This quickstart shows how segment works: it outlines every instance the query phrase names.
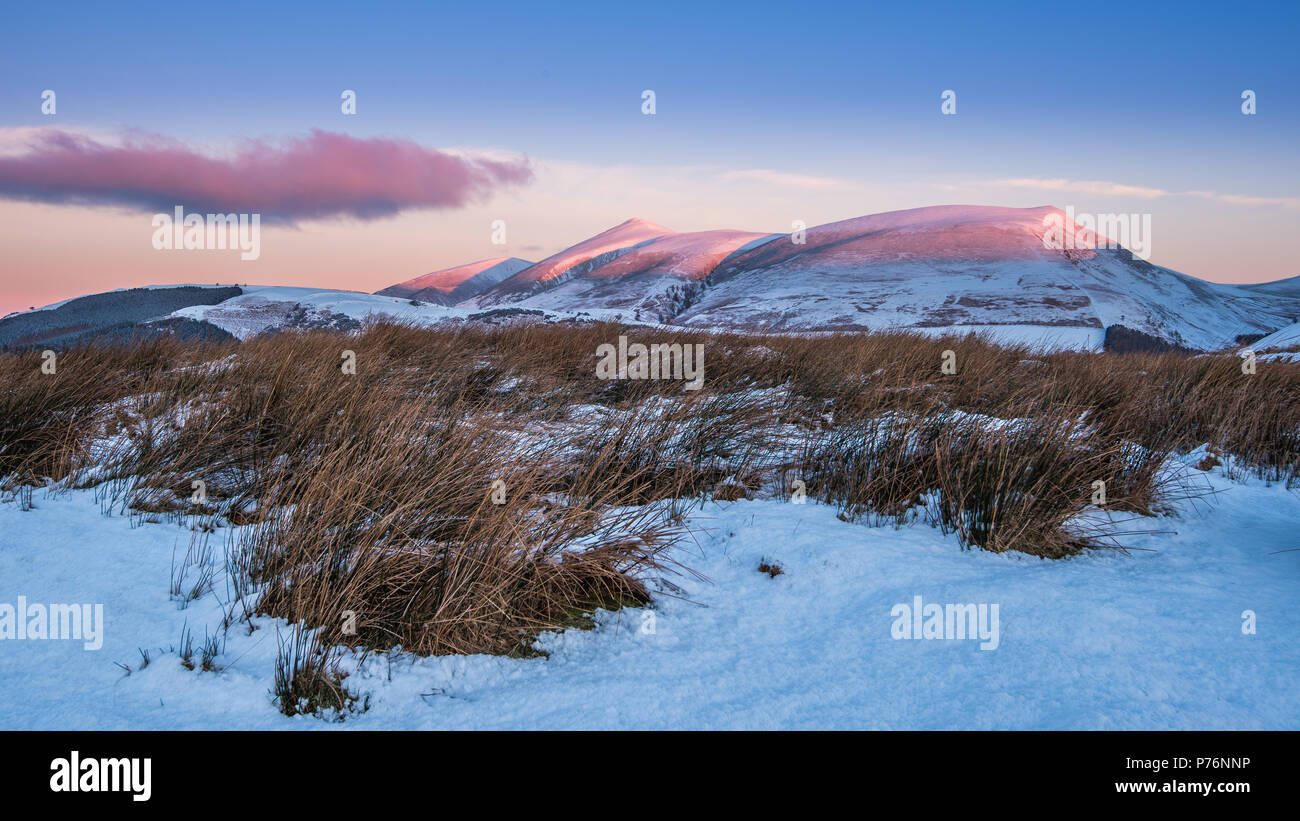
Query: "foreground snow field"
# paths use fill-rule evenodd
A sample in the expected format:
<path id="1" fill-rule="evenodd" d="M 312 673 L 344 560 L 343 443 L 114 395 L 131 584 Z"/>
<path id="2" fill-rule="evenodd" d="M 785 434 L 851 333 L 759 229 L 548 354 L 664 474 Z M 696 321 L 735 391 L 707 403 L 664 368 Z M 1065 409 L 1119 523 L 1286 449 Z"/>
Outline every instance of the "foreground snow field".
<path id="1" fill-rule="evenodd" d="M 371 656 L 362 666 L 346 661 L 351 690 L 369 695 L 370 709 L 341 723 L 279 714 L 270 694 L 280 621 L 259 617 L 255 633 L 235 625 L 216 672 L 187 671 L 175 651 L 187 626 L 198 644 L 221 620 L 223 532 L 214 539 L 217 578 L 212 591 L 182 610 L 168 595 L 172 568 L 181 563 L 191 534 L 172 524 L 131 525 L 126 517 L 103 517 L 91 491 L 34 495 L 32 511 L 11 501 L 0 504 L 0 607 L 18 603 L 103 603 L 106 623 L 102 650 L 90 651 L 72 640 L 0 640 L 0 729 L 654 728 L 871 728 L 1300 729 L 1300 551 L 1282 552 L 1300 546 L 1300 494 L 1255 480 L 1229 481 L 1218 469 L 1206 477 L 1215 495 L 1179 503 L 1177 516 L 1127 522 L 1132 530 L 1163 531 L 1129 536 L 1132 553 L 1096 552 L 1061 561 L 960 550 L 956 540 L 924 525 L 899 530 L 842 522 L 830 506 L 771 500 L 709 503 L 688 519 L 693 532 L 671 556 L 700 575 L 669 578 L 679 589 L 658 594 L 653 619 L 640 609 L 598 614 L 598 630 L 547 634 L 538 642 L 549 658 Z M 917 597 L 930 604 L 998 604 L 998 646 L 984 651 L 977 640 L 894 640 L 892 608 Z M 1254 611 L 1258 633 L 1243 633 L 1243 611 Z M 756 570 L 764 559 L 784 569 L 776 578 Z M 140 670 L 140 648 L 149 651 L 152 663 Z"/>

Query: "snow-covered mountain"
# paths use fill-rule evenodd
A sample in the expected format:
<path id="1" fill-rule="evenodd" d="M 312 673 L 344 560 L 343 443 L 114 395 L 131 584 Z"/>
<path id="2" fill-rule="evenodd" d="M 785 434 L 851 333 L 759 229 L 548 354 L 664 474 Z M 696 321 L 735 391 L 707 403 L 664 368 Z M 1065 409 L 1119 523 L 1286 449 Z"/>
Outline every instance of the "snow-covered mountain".
<path id="1" fill-rule="evenodd" d="M 472 300 L 477 305 L 484 306 L 521 301 L 533 294 L 553 288 L 587 268 L 609 261 L 629 252 L 644 243 L 677 233 L 639 218 L 630 220 L 570 247 L 523 270 L 504 282 L 490 289 Z"/>
<path id="2" fill-rule="evenodd" d="M 1222 348 L 1241 335 L 1269 333 L 1300 317 L 1300 280 L 1240 287 L 1211 283 L 1152 264 L 1097 237 L 1088 248 L 1051 246 L 1050 226 L 1063 225 L 1072 235 L 1076 228 L 1060 209 L 944 205 L 878 214 L 812 227 L 800 235 L 713 231 L 678 232 L 645 220 L 630 220 L 532 265 L 460 303 L 460 308 L 513 307 L 573 312 L 594 310 L 622 312 L 626 321 L 652 321 L 699 327 L 777 331 L 859 330 L 863 329 L 994 330 L 1013 339 L 1064 338 L 1073 346 L 1097 347 L 1109 326 L 1120 326 L 1187 348 Z"/>
<path id="3" fill-rule="evenodd" d="M 1106 328 L 1117 325 L 1182 346 L 1205 349 L 1231 344 L 1237 336 L 1270 332 L 1291 322 L 1300 312 L 1300 284 L 1287 281 L 1250 286 L 1218 285 L 1151 264 L 1098 237 L 1093 247 L 1049 248 L 1053 224 L 1075 231 L 1064 212 L 1053 207 L 1015 208 L 956 205 L 888 212 L 809 228 L 801 236 L 727 231 L 680 233 L 638 218 L 628 221 L 523 270 L 464 302 L 461 307 L 510 305 L 556 311 L 621 310 L 628 321 L 654 321 L 700 327 L 779 331 L 904 328 L 923 330 L 984 329 L 1023 339 L 1052 335 L 1089 347 L 1099 344 Z"/>
<path id="4" fill-rule="evenodd" d="M 531 266 L 532 262 L 517 257 L 489 259 L 433 272 L 380 290 L 375 294 L 412 299 L 448 306 L 470 299 L 485 290 Z"/>
<path id="5" fill-rule="evenodd" d="M 516 258 L 490 259 L 429 273 L 373 293 L 246 285 L 233 297 L 189 295 L 174 304 L 157 304 L 161 290 L 145 300 L 118 296 L 73 301 L 63 313 L 84 303 L 109 309 L 126 299 L 120 315 L 66 317 L 49 310 L 34 319 L 27 313 L 0 321 L 0 343 L 31 344 L 73 330 L 120 324 L 117 335 L 149 322 L 148 332 L 208 332 L 211 325 L 239 338 L 282 328 L 357 328 L 366 317 L 385 316 L 413 322 L 593 319 L 767 332 L 908 329 L 929 333 L 977 331 L 1001 340 L 1062 348 L 1085 348 L 1135 349 L 1163 343 L 1204 350 L 1225 348 L 1286 327 L 1300 319 L 1300 278 L 1249 285 L 1215 284 L 1148 263 L 1127 250 L 1099 245 L 1063 249 L 1045 241 L 1052 221 L 1066 222 L 1065 213 L 1052 207 L 939 206 L 872 215 L 813 227 L 800 234 L 769 234 L 729 230 L 678 232 L 641 219 L 632 219 L 535 263 Z"/>
<path id="6" fill-rule="evenodd" d="M 632 219 L 537 263 L 468 301 L 477 306 L 511 305 L 552 310 L 575 311 L 597 308 L 626 310 L 631 320 L 670 321 L 698 294 L 706 277 L 724 260 L 735 253 L 779 236 L 749 232 L 722 230 L 682 233 L 639 219 Z"/>
<path id="7" fill-rule="evenodd" d="M 1270 282 L 1242 285 L 1246 289 L 1262 293 L 1294 297 L 1300 298 L 1300 275 Z"/>
<path id="8" fill-rule="evenodd" d="M 870 216 L 809 229 L 803 245 L 787 240 L 769 243 L 727 260 L 709 277 L 704 295 L 674 320 L 687 325 L 740 325 L 773 329 L 989 326 L 1126 327 L 1192 348 L 1215 348 L 1232 342 L 1236 335 L 1270 331 L 1287 323 L 1298 302 L 1292 297 L 1214 284 L 1145 262 L 1123 248 L 1059 249 L 1045 245 L 1046 221 L 1066 219 L 1064 213 L 1052 207 L 1021 209 L 963 206 L 944 206 Z"/>
<path id="9" fill-rule="evenodd" d="M 194 305 L 177 311 L 169 318 L 181 318 L 216 327 L 239 339 L 286 329 L 309 330 L 313 329 L 358 330 L 367 319 L 388 319 L 419 325 L 433 325 L 445 322 L 475 321 L 493 323 L 511 320 L 520 316 L 537 321 L 555 321 L 572 317 L 542 310 L 523 311 L 510 308 L 491 310 L 449 307 L 435 302 L 360 292 L 280 286 L 242 286 L 243 294 L 213 305 Z"/>

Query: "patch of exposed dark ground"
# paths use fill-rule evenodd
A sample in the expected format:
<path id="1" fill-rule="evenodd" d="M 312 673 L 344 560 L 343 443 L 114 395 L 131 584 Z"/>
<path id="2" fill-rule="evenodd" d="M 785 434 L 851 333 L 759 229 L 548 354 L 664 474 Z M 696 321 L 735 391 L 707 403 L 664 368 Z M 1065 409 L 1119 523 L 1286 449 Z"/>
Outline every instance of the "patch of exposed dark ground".
<path id="1" fill-rule="evenodd" d="M 1170 342 L 1155 336 L 1119 324 L 1106 327 L 1103 350 L 1110 353 L 1151 353 L 1190 352 L 1191 349 Z"/>

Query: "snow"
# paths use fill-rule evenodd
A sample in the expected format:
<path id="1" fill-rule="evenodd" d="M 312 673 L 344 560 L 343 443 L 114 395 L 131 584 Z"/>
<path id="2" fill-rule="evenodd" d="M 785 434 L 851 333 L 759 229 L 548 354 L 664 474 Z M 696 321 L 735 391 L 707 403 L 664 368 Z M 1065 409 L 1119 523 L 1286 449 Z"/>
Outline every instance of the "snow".
<path id="1" fill-rule="evenodd" d="M 1300 312 L 1300 292 L 1279 285 L 1247 286 L 1214 284 L 1148 263 L 1119 248 L 1056 249 L 1045 246 L 1046 217 L 1068 215 L 1051 205 L 1031 208 L 954 205 L 882 213 L 808 228 L 801 237 L 733 231 L 678 232 L 641 220 L 631 220 L 573 246 L 494 285 L 459 306 L 515 305 L 559 312 L 621 310 L 630 317 L 691 326 L 771 332 L 971 326 L 1037 326 L 1050 329 L 1040 337 L 1067 335 L 1068 347 L 1092 345 L 1093 332 L 1118 324 L 1189 347 L 1208 350 L 1230 346 L 1237 335 L 1270 331 Z"/>
<path id="2" fill-rule="evenodd" d="M 467 299 L 534 264 L 526 259 L 512 258 L 494 258 L 433 272 L 383 289 L 375 293 L 394 297 L 428 299 L 450 305 Z"/>
<path id="3" fill-rule="evenodd" d="M 1257 359 L 1264 361 L 1293 362 L 1300 362 L 1300 350 L 1287 350 L 1300 348 L 1300 323 L 1294 323 L 1264 337 L 1252 344 L 1242 346 L 1239 352 L 1252 351 L 1258 354 Z"/>
<path id="4" fill-rule="evenodd" d="M 1300 323 L 1294 323 L 1271 334 L 1246 347 L 1256 351 L 1270 351 L 1300 346 Z"/>
<path id="5" fill-rule="evenodd" d="M 680 232 L 640 219 L 629 220 L 534 264 L 515 258 L 487 260 L 434 272 L 368 295 L 349 291 L 242 285 L 247 293 L 215 306 L 194 306 L 171 315 L 211 321 L 241 339 L 294 322 L 316 324 L 381 315 L 424 324 L 460 320 L 494 307 L 541 310 L 547 319 L 611 320 L 657 327 L 780 333 L 907 329 L 929 334 L 976 332 L 1045 349 L 1100 350 L 1106 327 L 1120 325 L 1199 350 L 1229 350 L 1239 335 L 1270 332 L 1300 315 L 1300 293 L 1293 280 L 1255 285 L 1218 285 L 1150 264 L 1121 249 L 1056 250 L 1043 246 L 1044 217 L 1062 213 L 1053 207 L 1017 208 L 959 205 L 889 212 L 808 228 L 802 244 L 789 235 L 728 230 Z M 1289 354 L 1271 354 L 1270 358 L 1300 358 Z"/>
<path id="6" fill-rule="evenodd" d="M 421 324 L 434 324 L 446 321 L 463 320 L 482 311 L 456 308 L 424 302 L 413 306 L 410 299 L 357 292 L 281 286 L 242 286 L 245 293 L 214 305 L 198 305 L 179 310 L 170 315 L 206 321 L 220 327 L 241 340 L 284 325 L 294 310 L 300 308 L 307 311 L 311 319 L 324 321 L 337 317 L 360 321 L 373 317 L 384 317 Z"/>
<path id="7" fill-rule="evenodd" d="M 997 325 L 977 326 L 955 325 L 946 327 L 918 327 L 909 330 L 934 336 L 962 335 L 971 333 L 997 344 L 1026 346 L 1036 350 L 1051 351 L 1071 350 L 1082 351 L 1100 351 L 1103 347 L 1105 332 L 1102 328 L 1034 325 Z"/>
<path id="8" fill-rule="evenodd" d="M 1268 282 L 1247 284 L 1239 286 L 1248 289 L 1295 297 L 1300 297 L 1300 274 L 1282 279 Z"/>
<path id="9" fill-rule="evenodd" d="M 518 298 L 509 297 L 520 284 L 507 280 L 500 288 L 487 291 L 478 299 L 470 299 L 471 304 L 506 304 L 503 295 L 512 306 L 562 311 L 576 311 L 594 307 L 623 310 L 635 318 L 639 309 L 647 320 L 679 311 L 669 296 L 672 290 L 691 286 L 701 281 L 722 261 L 741 249 L 754 247 L 773 236 L 739 231 L 719 230 L 687 233 L 674 233 L 642 242 L 620 253 L 609 253 L 589 260 L 547 280 L 542 289 Z"/>
<path id="10" fill-rule="evenodd" d="M 103 603 L 107 625 L 102 650 L 86 651 L 78 641 L 0 640 L 0 727 L 5 729 L 340 728 L 873 728 L 1300 729 L 1300 693 L 1293 680 L 1300 663 L 1300 552 L 1294 535 L 1300 528 L 1300 495 L 1256 480 L 1229 480 L 1220 468 L 1205 477 L 1216 495 L 1179 503 L 1176 517 L 1130 522 L 1132 531 L 1129 555 L 1104 550 L 1061 561 L 960 550 L 956 541 L 922 525 L 899 529 L 842 522 L 831 507 L 770 499 L 706 504 L 688 518 L 694 534 L 672 556 L 701 575 L 671 577 L 679 592 L 659 595 L 652 609 L 599 614 L 597 630 L 546 634 L 539 642 L 549 658 L 373 656 L 361 667 L 351 658 L 349 686 L 370 696 L 370 710 L 340 723 L 278 714 L 270 695 L 278 622 L 260 617 L 252 635 L 234 627 L 216 673 L 183 669 L 173 648 L 187 626 L 199 639 L 217 626 L 227 594 L 219 566 L 213 590 L 180 610 L 168 593 L 174 553 L 180 563 L 192 534 L 174 524 L 140 524 L 102 515 L 91 491 L 35 492 L 33 510 L 0 502 L 0 602 Z M 997 649 L 981 650 L 977 640 L 893 640 L 891 609 L 919 596 L 927 603 L 998 604 Z M 1242 634 L 1243 610 L 1258 614 L 1258 634 Z M 773 578 L 756 569 L 762 559 L 779 563 L 784 573 Z M 212 536 L 218 565 L 227 533 Z M 150 650 L 153 661 L 141 671 L 138 647 Z"/>
<path id="11" fill-rule="evenodd" d="M 465 321 L 490 311 L 520 308 L 539 313 L 534 317 L 541 321 L 571 320 L 633 322 L 632 312 L 628 310 L 598 308 L 580 311 L 542 310 L 525 306 L 505 305 L 498 309 L 471 307 L 466 303 L 457 308 L 421 300 L 419 305 L 411 305 L 411 298 L 359 292 L 283 286 L 241 286 L 243 294 L 213 305 L 190 306 L 167 316 L 208 321 L 242 340 L 267 331 L 290 326 L 296 311 L 306 311 L 305 321 L 324 323 L 339 319 L 361 321 L 371 318 L 382 317 L 423 325 Z"/>
<path id="12" fill-rule="evenodd" d="M 572 268 L 607 254 L 625 252 L 640 244 L 676 232 L 640 218 L 633 218 L 549 257 L 523 270 L 491 289 L 470 300 L 476 306 L 489 306 L 527 295 L 535 288 L 559 277 Z"/>
<path id="13" fill-rule="evenodd" d="M 1275 317 L 1289 309 L 1290 298 L 1206 282 L 1145 262 L 1120 249 L 1062 251 L 1044 247 L 1044 217 L 1059 212 L 1051 207 L 1020 209 L 952 205 L 876 215 L 808 229 L 804 244 L 784 240 L 770 243 L 726 261 L 712 274 L 710 290 L 674 320 L 687 325 L 763 327 L 772 329 L 915 328 L 950 325 L 1029 325 L 1103 329 L 1117 323 L 1194 348 L 1218 349 L 1240 334 L 1277 326 Z"/>

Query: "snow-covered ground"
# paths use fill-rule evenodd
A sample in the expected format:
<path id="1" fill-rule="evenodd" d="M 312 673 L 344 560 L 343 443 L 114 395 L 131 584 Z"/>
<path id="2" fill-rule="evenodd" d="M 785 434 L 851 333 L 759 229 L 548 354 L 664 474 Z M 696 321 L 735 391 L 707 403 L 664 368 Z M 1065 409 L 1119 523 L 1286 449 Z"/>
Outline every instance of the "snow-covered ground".
<path id="1" fill-rule="evenodd" d="M 1287 350 L 1300 347 L 1300 323 L 1294 323 L 1275 332 L 1244 348 L 1263 354 L 1260 358 L 1267 360 L 1290 361 L 1300 361 L 1300 352 Z"/>
<path id="2" fill-rule="evenodd" d="M 398 319 L 421 321 L 435 321 L 464 314 L 438 305 L 412 306 L 409 299 L 374 295 L 358 292 L 282 286 L 242 286 L 244 294 L 214 305 L 199 305 L 178 310 L 171 315 L 210 322 L 242 340 L 283 324 L 288 316 L 297 306 L 315 314 L 336 315 L 361 320 L 373 315 L 382 315 Z"/>
<path id="3" fill-rule="evenodd" d="M 924 525 L 899 530 L 842 522 L 831 507 L 769 499 L 707 504 L 688 519 L 694 532 L 672 556 L 706 578 L 672 577 L 680 592 L 660 595 L 651 609 L 598 614 L 598 630 L 547 634 L 539 641 L 549 658 L 373 656 L 346 680 L 353 690 L 370 695 L 370 710 L 338 724 L 278 714 L 270 692 L 280 622 L 260 617 L 256 632 L 233 627 L 217 673 L 185 670 L 175 650 L 186 626 L 201 643 L 205 631 L 215 631 L 227 595 L 219 566 L 213 591 L 181 610 L 168 594 L 173 563 L 182 564 L 191 533 L 170 523 L 131 526 L 127 518 L 102 516 L 91 491 L 34 495 L 35 510 L 0 503 L 0 612 L 23 595 L 29 603 L 103 603 L 106 626 L 99 651 L 70 640 L 0 640 L 0 729 L 67 728 L 1113 728 L 1300 729 L 1300 552 L 1280 552 L 1300 545 L 1300 494 L 1254 480 L 1234 482 L 1219 472 L 1207 476 L 1215 497 L 1181 502 L 1178 516 L 1129 522 L 1133 530 L 1177 531 L 1131 535 L 1132 553 L 1096 552 L 1062 561 L 970 551 Z M 978 639 L 894 640 L 894 605 L 911 604 L 918 595 L 924 603 L 998 605 L 997 647 L 983 650 Z M 766 559 L 785 571 L 774 578 L 756 569 Z M 1255 613 L 1257 633 L 1243 633 L 1244 611 Z M 213 563 L 220 565 L 224 531 L 217 531 Z M 140 647 L 153 659 L 140 670 Z"/>
<path id="4" fill-rule="evenodd" d="M 269 330 L 291 327 L 294 321 L 328 325 L 335 319 L 363 321 L 372 318 L 384 318 L 424 325 L 461 321 L 493 312 L 528 311 L 545 321 L 578 320 L 631 321 L 631 313 L 625 310 L 596 308 L 589 311 L 552 311 L 507 305 L 499 308 L 451 307 L 407 298 L 360 292 L 285 286 L 250 285 L 241 287 L 245 293 L 214 305 L 196 305 L 176 311 L 167 316 L 207 321 L 243 340 Z"/>
<path id="5" fill-rule="evenodd" d="M 972 333 L 994 343 L 1004 345 L 1024 345 L 1037 350 L 1055 351 L 1059 350 L 1102 351 L 1105 339 L 1105 330 L 1101 328 L 1064 326 L 1058 327 L 1035 325 L 956 325 L 943 327 L 926 327 L 908 328 L 907 330 L 932 336 L 962 335 Z"/>

